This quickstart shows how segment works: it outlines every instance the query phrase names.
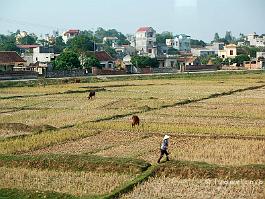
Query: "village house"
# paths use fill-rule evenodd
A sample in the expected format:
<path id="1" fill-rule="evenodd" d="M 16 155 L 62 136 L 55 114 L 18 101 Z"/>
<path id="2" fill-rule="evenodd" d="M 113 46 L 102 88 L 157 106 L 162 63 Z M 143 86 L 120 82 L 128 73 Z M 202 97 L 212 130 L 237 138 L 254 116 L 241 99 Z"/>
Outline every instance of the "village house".
<path id="1" fill-rule="evenodd" d="M 260 36 L 258 35 L 254 32 L 254 33 L 247 35 L 247 41 L 248 41 L 250 46 L 265 47 L 265 36 L 264 34 Z"/>
<path id="2" fill-rule="evenodd" d="M 159 68 L 176 68 L 177 66 L 177 56 L 175 55 L 163 55 L 165 56 L 161 56 L 157 57 L 157 59 L 159 63 Z"/>
<path id="3" fill-rule="evenodd" d="M 21 56 L 26 62 L 26 64 L 24 65 L 28 66 L 29 66 L 29 65 L 34 63 L 33 58 L 33 49 L 38 47 L 41 45 L 17 45 L 17 46 L 19 49 Z"/>
<path id="4" fill-rule="evenodd" d="M 112 47 L 114 47 L 117 43 L 118 38 L 116 37 L 104 37 L 103 40 L 103 44 L 105 44 L 109 42 L 110 42 Z"/>
<path id="5" fill-rule="evenodd" d="M 18 52 L 10 51 L 0 51 L 0 72 L 10 71 L 19 70 L 25 70 L 25 66 L 24 68 L 26 61 L 23 59 L 16 53 Z"/>
<path id="6" fill-rule="evenodd" d="M 166 46 L 169 47 L 173 47 L 174 45 L 174 39 L 166 39 Z"/>
<path id="7" fill-rule="evenodd" d="M 135 46 L 137 51 L 139 55 L 146 55 L 150 57 L 156 57 L 157 53 L 156 40 L 156 31 L 151 27 L 142 27 L 138 29 L 135 35 Z"/>
<path id="8" fill-rule="evenodd" d="M 257 52 L 256 54 L 256 58 L 265 58 L 265 52 Z"/>
<path id="9" fill-rule="evenodd" d="M 237 54 L 237 48 L 235 47 L 238 47 L 234 44 L 228 44 L 230 45 L 225 45 L 223 50 L 219 50 L 218 52 L 218 56 L 224 59 L 227 58 L 235 58 Z"/>
<path id="10" fill-rule="evenodd" d="M 210 50 L 215 51 L 215 54 L 218 55 L 218 51 L 221 50 L 223 50 L 225 45 L 224 42 L 215 42 L 210 45 L 206 45 L 205 48 Z"/>
<path id="11" fill-rule="evenodd" d="M 95 53 L 95 57 L 99 60 L 100 64 L 103 67 L 101 68 L 109 69 L 107 68 L 112 69 L 115 67 L 114 62 L 114 58 L 113 58 L 105 51 L 96 51 Z"/>
<path id="12" fill-rule="evenodd" d="M 244 61 L 243 66 L 247 69 L 251 69 L 249 70 L 254 69 L 265 69 L 265 59 L 262 57 L 258 57 L 260 58 L 256 58 L 252 60 L 248 61 Z"/>
<path id="13" fill-rule="evenodd" d="M 48 63 L 52 62 L 55 58 L 54 50 L 53 47 L 46 47 L 40 46 L 38 47 L 33 49 L 33 63 L 39 62 Z"/>
<path id="14" fill-rule="evenodd" d="M 130 55 L 132 55 L 130 56 L 135 55 L 136 51 L 134 47 L 129 45 L 120 45 L 122 46 L 115 45 L 114 50 L 115 48 L 115 51 L 119 54 Z"/>
<path id="15" fill-rule="evenodd" d="M 192 48 L 191 51 L 192 55 L 195 56 L 204 56 L 215 55 L 216 53 L 216 51 L 214 50 L 209 49 L 205 48 Z"/>
<path id="16" fill-rule="evenodd" d="M 70 29 L 70 30 L 63 32 L 62 37 L 63 40 L 66 44 L 68 40 L 71 39 L 80 34 L 80 30 L 74 29 Z"/>
<path id="17" fill-rule="evenodd" d="M 199 58 L 195 56 L 181 56 L 183 57 L 178 57 L 177 60 L 179 66 L 195 65 L 199 65 L 201 64 Z"/>
<path id="18" fill-rule="evenodd" d="M 191 49 L 190 40 L 190 36 L 183 34 L 179 34 L 181 35 L 176 35 L 174 38 L 174 43 L 173 47 L 178 50 L 180 51 L 184 51 L 189 52 Z"/>

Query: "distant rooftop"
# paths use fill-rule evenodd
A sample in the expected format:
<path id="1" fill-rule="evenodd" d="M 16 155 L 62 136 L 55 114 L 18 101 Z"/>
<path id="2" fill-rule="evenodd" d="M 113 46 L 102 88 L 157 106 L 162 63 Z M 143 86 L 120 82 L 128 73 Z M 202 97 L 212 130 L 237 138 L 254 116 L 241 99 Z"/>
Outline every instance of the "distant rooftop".
<path id="1" fill-rule="evenodd" d="M 136 31 L 139 32 L 146 32 L 152 27 L 141 27 Z"/>
<path id="2" fill-rule="evenodd" d="M 3 63 L 1 64 L 8 63 L 22 62 L 26 62 L 25 60 L 20 57 L 17 53 L 18 52 L 12 51 L 0 51 L 0 64 Z"/>
<path id="3" fill-rule="evenodd" d="M 31 49 L 39 47 L 41 45 L 17 45 L 18 48 L 23 49 Z"/>

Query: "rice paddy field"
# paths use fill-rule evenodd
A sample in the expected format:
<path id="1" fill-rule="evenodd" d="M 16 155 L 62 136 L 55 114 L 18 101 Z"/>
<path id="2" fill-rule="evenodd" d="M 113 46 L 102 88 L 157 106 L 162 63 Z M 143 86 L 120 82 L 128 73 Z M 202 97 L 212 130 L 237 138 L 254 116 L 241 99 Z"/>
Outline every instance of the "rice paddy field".
<path id="1" fill-rule="evenodd" d="M 243 72 L 149 76 L 137 77 L 80 78 L 81 82 L 69 79 L 43 82 L 0 83 L 0 198 L 232 198 L 265 198 L 265 73 L 260 71 L 254 72 Z M 169 144 L 170 161 L 157 163 L 160 153 L 160 145 L 165 134 L 170 135 Z M 134 114 L 140 117 L 140 126 L 131 127 L 131 118 Z M 88 91 L 96 91 L 95 98 L 88 100 Z"/>

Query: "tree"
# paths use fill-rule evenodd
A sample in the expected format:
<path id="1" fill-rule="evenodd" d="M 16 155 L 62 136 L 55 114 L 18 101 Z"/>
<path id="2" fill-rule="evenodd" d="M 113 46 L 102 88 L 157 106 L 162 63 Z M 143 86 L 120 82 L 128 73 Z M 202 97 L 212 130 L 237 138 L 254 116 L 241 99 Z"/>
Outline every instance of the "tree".
<path id="1" fill-rule="evenodd" d="M 131 59 L 132 64 L 137 67 L 143 68 L 144 67 L 154 67 L 154 68 L 159 66 L 159 63 L 156 58 L 151 58 L 147 56 L 133 56 Z"/>
<path id="2" fill-rule="evenodd" d="M 173 39 L 174 38 L 172 33 L 167 31 L 165 31 L 160 34 L 156 34 L 156 42 L 159 44 L 165 44 L 166 43 L 166 39 Z"/>
<path id="3" fill-rule="evenodd" d="M 114 48 L 111 47 L 107 45 L 104 45 L 103 48 L 111 57 L 116 58 L 117 54 L 117 53 Z"/>
<path id="4" fill-rule="evenodd" d="M 170 49 L 169 47 L 167 54 L 170 55 L 177 55 L 179 51 L 176 49 L 172 47 Z"/>
<path id="5" fill-rule="evenodd" d="M 237 53 L 238 55 L 242 55 L 243 54 L 251 57 L 252 58 L 256 58 L 256 53 L 260 51 L 263 51 L 264 49 L 256 47 L 242 46 L 237 48 Z"/>
<path id="6" fill-rule="evenodd" d="M 127 40 L 125 35 L 115 29 L 112 29 L 106 30 L 101 27 L 99 27 L 95 32 L 95 37 L 101 42 L 103 42 L 103 38 L 106 37 L 116 37 L 118 38 L 117 43 L 118 45 L 129 44 L 129 41 Z"/>
<path id="7" fill-rule="evenodd" d="M 190 42 L 191 47 L 194 48 L 199 48 L 207 46 L 206 45 L 206 43 L 205 42 L 201 40 L 197 40 L 191 39 Z"/>
<path id="8" fill-rule="evenodd" d="M 63 51 L 66 47 L 66 45 L 63 40 L 62 37 L 63 36 L 58 36 L 60 37 L 56 37 L 55 42 L 54 49 L 55 53 L 59 53 L 63 52 Z"/>
<path id="9" fill-rule="evenodd" d="M 214 38 L 214 42 L 219 42 L 220 38 L 218 33 L 215 33 Z"/>
<path id="10" fill-rule="evenodd" d="M 90 72 L 92 71 L 92 67 L 102 68 L 101 67 L 99 60 L 94 56 L 87 56 L 85 59 L 84 64 L 84 68 L 85 68 Z"/>
<path id="11" fill-rule="evenodd" d="M 0 35 L 0 51 L 15 51 L 19 52 L 19 50 L 16 44 L 16 41 L 15 34 L 10 33 L 12 34 L 8 35 Z"/>
<path id="12" fill-rule="evenodd" d="M 33 36 L 29 35 L 26 35 L 26 36 L 19 39 L 18 42 L 23 45 L 29 45 L 36 44 L 37 38 Z"/>
<path id="13" fill-rule="evenodd" d="M 227 42 L 231 43 L 233 40 L 232 34 L 231 31 L 226 31 L 225 38 L 224 38 Z"/>
<path id="14" fill-rule="evenodd" d="M 69 49 L 79 54 L 80 55 L 88 51 L 93 51 L 94 49 L 94 43 L 88 35 L 83 35 L 85 34 L 76 36 L 68 41 L 67 44 L 69 47 Z"/>
<path id="15" fill-rule="evenodd" d="M 205 65 L 208 64 L 209 60 L 210 60 L 210 56 L 200 56 L 199 59 L 201 63 L 201 64 Z"/>
<path id="16" fill-rule="evenodd" d="M 216 57 L 212 59 L 212 63 L 215 65 L 221 65 L 223 61 L 223 59 L 219 57 Z"/>
<path id="17" fill-rule="evenodd" d="M 242 65 L 244 61 L 250 61 L 250 57 L 249 56 L 245 54 L 240 54 L 242 55 L 238 55 L 233 59 L 231 61 L 232 63 L 236 63 L 238 67 L 239 66 Z"/>
<path id="18" fill-rule="evenodd" d="M 225 58 L 222 63 L 225 65 L 230 65 L 231 61 L 229 58 Z"/>
<path id="19" fill-rule="evenodd" d="M 70 51 L 64 51 L 66 52 L 62 52 L 59 57 L 57 57 L 53 64 L 55 70 L 69 70 L 81 67 L 78 54 L 74 52 Z"/>

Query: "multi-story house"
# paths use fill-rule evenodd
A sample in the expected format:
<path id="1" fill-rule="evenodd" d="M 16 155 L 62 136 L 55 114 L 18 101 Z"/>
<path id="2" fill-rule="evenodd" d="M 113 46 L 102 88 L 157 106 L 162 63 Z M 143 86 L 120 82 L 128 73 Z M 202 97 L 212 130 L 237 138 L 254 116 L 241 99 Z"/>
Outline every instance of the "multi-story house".
<path id="1" fill-rule="evenodd" d="M 218 52 L 218 56 L 224 59 L 227 58 L 235 58 L 237 54 L 237 48 L 235 47 L 238 47 L 234 44 L 230 44 L 223 47 L 225 48 L 223 50 L 219 50 Z"/>
<path id="2" fill-rule="evenodd" d="M 62 34 L 62 37 L 64 42 L 67 43 L 68 40 L 75 37 L 76 36 L 80 34 L 80 30 L 72 29 L 71 29 L 67 31 Z"/>
<path id="3" fill-rule="evenodd" d="M 187 52 L 188 50 L 188 53 L 191 49 L 190 40 L 190 36 L 183 34 L 179 34 L 181 35 L 176 35 L 174 38 L 174 43 L 173 47 L 178 50 L 181 51 L 185 51 Z"/>
<path id="4" fill-rule="evenodd" d="M 146 55 L 150 57 L 156 57 L 157 53 L 156 40 L 156 31 L 151 27 L 142 27 L 138 29 L 135 35 L 135 47 L 139 55 Z"/>
<path id="5" fill-rule="evenodd" d="M 254 46 L 263 47 L 265 46 L 265 36 L 264 34 L 260 36 L 258 35 L 254 32 L 254 33 L 248 35 L 247 38 L 248 43 L 249 41 L 250 46 Z"/>
<path id="6" fill-rule="evenodd" d="M 40 62 L 44 63 L 48 63 L 52 62 L 55 58 L 54 49 L 51 47 L 44 47 L 40 46 L 38 47 L 33 49 L 33 63 Z"/>

